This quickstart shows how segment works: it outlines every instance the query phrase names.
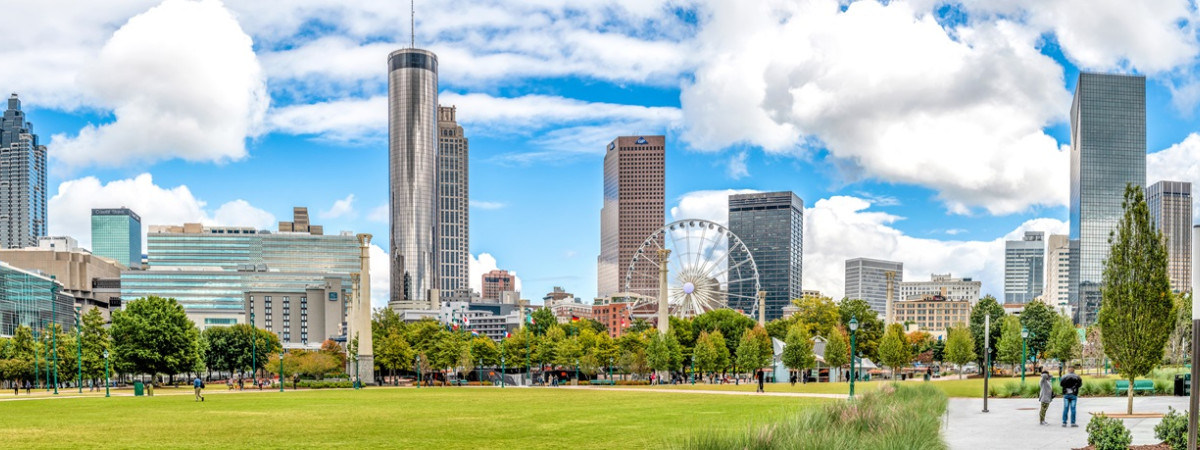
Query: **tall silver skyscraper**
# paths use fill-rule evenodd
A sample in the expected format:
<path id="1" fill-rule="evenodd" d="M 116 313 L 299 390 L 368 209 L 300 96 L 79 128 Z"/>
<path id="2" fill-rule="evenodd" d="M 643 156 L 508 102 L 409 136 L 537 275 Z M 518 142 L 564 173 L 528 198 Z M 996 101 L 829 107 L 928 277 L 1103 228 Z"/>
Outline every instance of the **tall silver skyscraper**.
<path id="1" fill-rule="evenodd" d="M 1045 250 L 1044 233 L 1026 231 L 1022 240 L 1018 241 L 1005 241 L 1005 261 L 1004 302 L 1008 304 L 1021 304 L 1028 303 L 1043 293 L 1044 285 Z"/>
<path id="2" fill-rule="evenodd" d="M 47 171 L 46 146 L 38 144 L 38 136 L 32 132 L 32 124 L 28 122 L 20 106 L 20 101 L 14 92 L 8 101 L 8 107 L 0 121 L 0 190 L 0 248 L 36 247 L 38 237 L 47 235 L 47 213 L 46 209 Z"/>
<path id="3" fill-rule="evenodd" d="M 1123 215 L 1122 204 L 1125 188 L 1129 184 L 1145 188 L 1146 172 L 1146 135 L 1145 76 L 1136 76 L 1080 73 L 1071 109 L 1070 237 L 1072 241 L 1071 296 L 1077 322 L 1087 325 L 1095 322 L 1100 303 L 1099 289 L 1102 282 L 1103 264 L 1109 253 L 1108 237 Z"/>
<path id="4" fill-rule="evenodd" d="M 440 268 L 440 288 L 445 296 L 454 293 L 467 294 L 469 286 L 469 146 L 462 127 L 456 123 L 456 107 L 438 107 L 438 196 L 440 220 L 440 235 L 437 243 Z"/>
<path id="5" fill-rule="evenodd" d="M 784 307 L 790 305 L 792 300 L 802 298 L 803 201 L 791 191 L 731 195 L 728 200 L 729 230 L 741 239 L 753 257 L 758 271 L 761 289 L 766 292 L 765 317 L 767 321 L 782 318 Z M 730 295 L 729 304 L 731 308 L 749 311 L 754 309 L 753 300 L 757 295 L 751 282 L 730 284 Z M 731 257 L 729 266 L 736 264 Z"/>
<path id="6" fill-rule="evenodd" d="M 1168 271 L 1173 292 L 1186 292 L 1191 290 L 1191 228 L 1193 220 L 1193 204 L 1190 182 L 1168 181 L 1159 181 L 1147 188 L 1147 201 L 1152 219 L 1158 230 L 1162 232 L 1166 242 L 1169 260 Z"/>
<path id="7" fill-rule="evenodd" d="M 607 297 L 625 290 L 625 278 L 633 257 L 642 243 L 665 224 L 665 136 L 621 136 L 608 144 L 604 160 L 603 201 L 601 212 L 601 250 L 597 260 L 597 297 Z M 635 280 L 631 288 L 636 292 L 658 292 L 658 280 Z"/>
<path id="8" fill-rule="evenodd" d="M 436 54 L 410 47 L 389 54 L 389 141 L 391 297 L 391 301 L 426 301 L 432 289 L 438 289 L 437 239 L 438 229 L 437 168 L 438 162 L 437 109 L 438 79 Z"/>

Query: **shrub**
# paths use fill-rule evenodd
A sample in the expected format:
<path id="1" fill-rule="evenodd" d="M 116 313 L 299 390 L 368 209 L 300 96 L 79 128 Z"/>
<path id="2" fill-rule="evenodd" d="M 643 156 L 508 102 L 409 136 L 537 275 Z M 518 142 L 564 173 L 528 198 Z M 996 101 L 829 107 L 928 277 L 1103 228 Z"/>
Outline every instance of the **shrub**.
<path id="1" fill-rule="evenodd" d="M 354 384 L 350 381 L 301 381 L 296 385 L 301 388 L 316 389 L 345 388 L 352 388 Z"/>
<path id="2" fill-rule="evenodd" d="M 648 385 L 650 384 L 648 380 L 616 380 L 615 383 L 617 385 Z"/>
<path id="3" fill-rule="evenodd" d="M 1103 414 L 1099 414 L 1092 417 L 1086 428 L 1088 435 L 1088 444 L 1092 446 L 1097 450 L 1127 450 L 1132 441 L 1131 433 L 1124 425 L 1122 421 L 1118 419 L 1108 417 Z"/>
<path id="4" fill-rule="evenodd" d="M 1160 379 L 1156 378 L 1154 381 L 1155 391 L 1154 393 L 1158 395 L 1172 395 L 1174 390 L 1174 385 L 1173 380 L 1167 379 Z"/>
<path id="5" fill-rule="evenodd" d="M 1169 413 L 1163 417 L 1161 422 L 1155 426 L 1155 436 L 1170 446 L 1172 450 L 1183 450 L 1187 447 L 1188 433 L 1188 419 L 1187 414 L 1182 414 L 1169 406 Z"/>
<path id="6" fill-rule="evenodd" d="M 590 382 L 587 380 L 580 380 L 579 382 L 578 380 L 578 385 L 590 385 Z"/>
<path id="7" fill-rule="evenodd" d="M 1110 396 L 1115 395 L 1115 381 L 1108 379 L 1100 379 L 1098 380 L 1084 380 L 1083 384 L 1080 389 L 1079 396 Z"/>

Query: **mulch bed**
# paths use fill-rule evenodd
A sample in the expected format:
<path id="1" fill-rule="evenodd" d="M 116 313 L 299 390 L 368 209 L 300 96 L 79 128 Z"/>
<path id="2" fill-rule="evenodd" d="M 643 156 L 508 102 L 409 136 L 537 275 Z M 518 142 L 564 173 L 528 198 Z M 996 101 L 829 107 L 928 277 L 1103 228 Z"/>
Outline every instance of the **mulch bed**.
<path id="1" fill-rule="evenodd" d="M 1159 444 L 1145 445 L 1134 445 L 1129 447 L 1130 450 L 1169 450 L 1172 448 L 1164 442 Z M 1095 450 L 1095 447 L 1091 446 L 1086 447 L 1074 449 L 1075 450 Z"/>

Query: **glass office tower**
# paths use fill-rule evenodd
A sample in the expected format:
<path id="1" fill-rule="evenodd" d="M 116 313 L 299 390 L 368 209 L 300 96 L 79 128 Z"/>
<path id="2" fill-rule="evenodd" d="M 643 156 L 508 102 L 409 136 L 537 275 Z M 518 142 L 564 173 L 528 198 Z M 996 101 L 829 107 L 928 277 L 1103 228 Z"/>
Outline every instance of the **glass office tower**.
<path id="1" fill-rule="evenodd" d="M 0 336 L 11 337 L 18 327 L 25 326 L 37 331 L 43 330 L 48 323 L 58 323 L 66 331 L 74 327 L 75 307 L 74 297 L 59 293 L 61 286 L 51 278 L 40 274 L 20 269 L 0 262 Z"/>
<path id="2" fill-rule="evenodd" d="M 1077 242 L 1078 252 L 1072 254 L 1071 276 L 1073 303 L 1077 323 L 1094 324 L 1100 303 L 1099 289 L 1102 282 L 1103 265 L 1109 250 L 1108 236 L 1123 215 L 1122 202 L 1125 189 L 1128 183 L 1145 188 L 1146 174 L 1146 135 L 1145 76 L 1080 73 L 1071 109 L 1071 132 L 1070 239 Z"/>
<path id="3" fill-rule="evenodd" d="M 728 198 L 729 230 L 739 237 L 751 253 L 758 271 L 761 289 L 766 292 L 765 307 L 765 319 L 769 321 L 782 317 L 783 308 L 802 296 L 803 201 L 791 191 L 733 195 Z M 752 283 L 736 283 L 729 286 L 732 295 L 729 300 L 731 308 L 751 312 L 755 305 L 750 304 L 756 296 Z"/>
<path id="4" fill-rule="evenodd" d="M 0 118 L 0 194 L 0 238 L 0 248 L 14 248 L 37 247 L 39 238 L 47 235 L 47 151 L 45 146 L 39 144 L 38 135 L 32 132 L 32 124 L 27 121 L 15 92 L 8 101 L 8 107 Z"/>
<path id="5" fill-rule="evenodd" d="M 93 209 L 91 221 L 92 229 L 92 254 L 114 260 L 130 268 L 141 268 L 142 254 L 141 219 L 138 215 L 128 208 L 119 208 L 115 209 Z"/>
<path id="6" fill-rule="evenodd" d="M 1152 220 L 1158 230 L 1162 232 L 1166 243 L 1168 254 L 1168 271 L 1173 292 L 1191 292 L 1191 279 L 1192 251 L 1191 230 L 1193 222 L 1193 205 L 1190 182 L 1170 181 L 1159 181 L 1149 187 L 1146 198 L 1149 207 Z"/>
<path id="7" fill-rule="evenodd" d="M 409 47 L 389 54 L 389 92 L 388 96 L 389 142 L 390 218 L 391 301 L 426 301 L 431 289 L 439 289 L 437 244 L 438 226 L 437 177 L 438 147 L 437 125 L 438 61 L 434 53 Z"/>

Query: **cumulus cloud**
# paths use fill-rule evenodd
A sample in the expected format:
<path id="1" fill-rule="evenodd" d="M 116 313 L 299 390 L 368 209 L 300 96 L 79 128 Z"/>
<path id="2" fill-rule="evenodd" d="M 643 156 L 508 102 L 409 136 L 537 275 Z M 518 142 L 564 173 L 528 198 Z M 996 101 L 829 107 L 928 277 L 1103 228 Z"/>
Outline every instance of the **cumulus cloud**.
<path id="1" fill-rule="evenodd" d="M 199 1 L 168 0 L 162 4 L 132 18 L 113 34 L 88 67 L 80 73 L 80 85 L 104 108 L 112 111 L 116 121 L 98 125 L 88 124 L 74 136 L 56 134 L 53 138 L 53 157 L 71 167 L 93 165 L 112 166 L 177 158 L 193 161 L 221 162 L 241 159 L 246 155 L 245 139 L 256 134 L 268 105 L 264 76 L 253 51 L 251 38 L 242 31 L 234 16 L 216 0 Z"/>
<path id="2" fill-rule="evenodd" d="M 346 216 L 353 216 L 355 212 L 353 207 L 354 195 L 350 194 L 346 198 L 335 201 L 329 210 L 324 210 L 319 213 L 319 217 L 325 219 L 334 219 Z"/>
<path id="3" fill-rule="evenodd" d="M 1067 234 L 1068 224 L 1057 219 L 1041 218 L 1029 220 L 1005 235 L 986 241 L 938 240 L 912 237 L 892 226 L 904 217 L 871 210 L 872 204 L 869 200 L 848 196 L 835 196 L 819 200 L 805 210 L 803 288 L 817 290 L 836 299 L 844 295 L 844 274 L 845 260 L 860 257 L 865 257 L 904 262 L 906 280 L 928 279 L 929 274 L 950 272 L 957 276 L 971 277 L 983 282 L 983 294 L 1003 295 L 1004 240 L 1019 240 L 1025 231 L 1042 231 L 1048 234 Z M 672 216 L 678 219 L 682 213 L 691 218 L 707 219 L 722 224 L 728 224 L 727 205 L 720 203 L 731 192 L 747 191 L 698 191 L 686 194 L 679 199 L 679 206 L 672 208 Z"/>
<path id="4" fill-rule="evenodd" d="M 726 165 L 726 172 L 727 176 L 734 180 L 738 180 L 747 176 L 749 176 L 749 173 L 746 161 L 748 155 L 746 151 L 744 150 L 734 154 L 729 160 Z"/>
<path id="5" fill-rule="evenodd" d="M 469 205 L 473 208 L 487 210 L 495 210 L 504 208 L 507 204 L 500 202 L 489 201 L 475 200 L 470 200 Z"/>
<path id="6" fill-rule="evenodd" d="M 390 259 L 384 249 L 376 244 L 372 243 L 369 248 L 370 266 L 370 272 L 371 302 L 372 308 L 379 308 L 386 307 L 390 298 Z"/>
<path id="7" fill-rule="evenodd" d="M 514 270 L 502 268 L 498 266 L 496 258 L 492 255 L 488 253 L 481 253 L 477 256 L 472 254 L 469 260 L 469 287 L 477 292 L 482 293 L 482 275 L 490 271 L 500 269 L 509 270 L 507 271 L 516 278 L 515 284 L 517 292 L 522 289 L 522 283 L 521 279 Z"/>
<path id="8" fill-rule="evenodd" d="M 382 204 L 372 209 L 367 215 L 367 219 L 373 222 L 378 222 L 385 223 L 389 222 L 389 217 L 390 209 L 388 204 Z"/>
<path id="9" fill-rule="evenodd" d="M 1200 134 L 1191 133 L 1184 140 L 1158 152 L 1147 154 L 1147 186 L 1160 181 L 1184 181 L 1193 183 L 1193 192 L 1200 187 Z M 1200 202 L 1194 202 L 1194 208 L 1193 217 L 1200 217 Z"/>
<path id="10" fill-rule="evenodd" d="M 142 217 L 143 237 L 150 225 L 176 225 L 188 222 L 215 225 L 250 226 L 261 228 L 271 228 L 275 223 L 275 217 L 269 213 L 254 207 L 244 200 L 238 199 L 223 204 L 210 214 L 206 202 L 196 198 L 185 185 L 166 188 L 156 185 L 151 174 L 143 173 L 133 178 L 111 181 L 103 184 L 97 177 L 87 177 L 63 182 L 58 187 L 57 193 L 48 200 L 49 234 L 70 236 L 77 239 L 84 248 L 91 248 L 91 209 L 127 207 Z"/>
<path id="11" fill-rule="evenodd" d="M 695 73 L 695 81 L 684 85 L 681 98 L 687 124 L 683 138 L 697 148 L 715 150 L 740 143 L 762 146 L 769 153 L 795 154 L 824 150 L 849 180 L 871 178 L 933 188 L 949 210 L 962 214 L 979 207 L 997 215 L 1023 211 L 1034 205 L 1062 206 L 1067 200 L 1067 154 L 1042 128 L 1065 119 L 1070 102 L 1060 65 L 1038 51 L 1039 35 L 1004 21 L 945 29 L 931 15 L 905 2 L 854 2 L 845 7 L 833 0 L 795 2 L 766 0 L 757 2 L 713 2 L 706 8 L 699 40 L 700 53 L 709 55 Z"/>

